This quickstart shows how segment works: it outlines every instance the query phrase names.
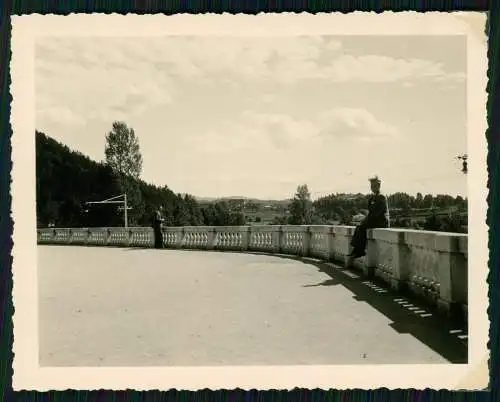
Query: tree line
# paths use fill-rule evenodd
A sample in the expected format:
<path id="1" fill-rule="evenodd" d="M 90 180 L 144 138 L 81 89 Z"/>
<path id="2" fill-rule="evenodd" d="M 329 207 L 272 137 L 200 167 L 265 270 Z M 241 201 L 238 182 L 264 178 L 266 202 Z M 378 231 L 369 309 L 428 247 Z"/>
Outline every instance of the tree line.
<path id="1" fill-rule="evenodd" d="M 126 192 L 131 209 L 127 212 L 129 226 L 149 226 L 154 212 L 161 206 L 166 226 L 196 226 L 201 225 L 218 226 L 241 225 L 251 223 L 251 218 L 244 213 L 257 210 L 261 207 L 255 202 L 234 199 L 199 202 L 194 196 L 177 194 L 166 186 L 157 186 L 141 180 L 142 160 L 138 138 L 134 130 L 122 122 L 114 122 L 105 142 L 105 161 L 97 162 L 57 141 L 40 131 L 36 131 L 36 172 L 37 226 L 42 227 L 52 226 L 67 227 L 91 227 L 124 226 L 124 210 L 115 204 L 87 204 L 88 201 L 100 201 Z M 369 196 L 365 194 L 331 194 L 312 201 L 308 186 L 304 184 L 297 187 L 297 191 L 291 200 L 271 201 L 264 203 L 272 208 L 274 217 L 270 224 L 352 224 L 353 215 L 366 212 Z M 396 193 L 387 197 L 391 213 L 391 226 L 446 231 L 462 231 L 464 224 L 463 212 L 467 210 L 467 200 L 461 197 L 452 197 L 448 195 L 423 195 L 419 193 L 414 197 L 405 193 Z M 410 215 L 420 210 L 427 211 L 424 221 L 412 219 Z M 450 210 L 449 216 L 442 216 L 434 212 Z M 259 216 L 252 221 L 261 224 Z"/>
<path id="2" fill-rule="evenodd" d="M 153 212 L 162 205 L 166 225 L 172 226 L 201 225 L 243 225 L 244 221 L 242 216 L 231 212 L 226 202 L 214 202 L 201 207 L 194 196 L 177 194 L 166 186 L 158 186 L 144 182 L 139 177 L 142 158 L 137 157 L 138 149 L 132 153 L 123 145 L 136 143 L 135 133 L 122 124 L 114 124 L 112 133 L 127 132 L 123 136 L 107 135 L 106 161 L 97 162 L 57 141 L 40 131 L 36 131 L 36 189 L 37 227 L 53 226 L 62 227 L 91 227 L 124 226 L 124 212 L 115 204 L 87 205 L 87 201 L 100 201 L 126 192 L 129 204 L 132 209 L 128 211 L 129 226 L 150 226 Z M 120 154 L 122 149 L 127 149 L 129 156 Z"/>
<path id="3" fill-rule="evenodd" d="M 467 199 L 460 196 L 454 197 L 447 195 L 423 195 L 419 193 L 415 196 L 399 192 L 387 196 L 391 227 L 450 232 L 465 232 L 467 227 Z M 275 218 L 276 223 L 305 224 L 332 224 L 351 225 L 354 216 L 360 213 L 366 215 L 369 195 L 365 194 L 331 194 L 312 201 L 308 186 L 304 184 L 298 187 L 289 209 L 290 213 L 287 219 Z"/>

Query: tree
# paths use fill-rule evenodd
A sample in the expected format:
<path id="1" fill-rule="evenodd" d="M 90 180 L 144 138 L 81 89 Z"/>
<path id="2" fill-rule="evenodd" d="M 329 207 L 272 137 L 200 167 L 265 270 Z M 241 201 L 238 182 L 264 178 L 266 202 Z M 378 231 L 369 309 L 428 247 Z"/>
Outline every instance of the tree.
<path id="1" fill-rule="evenodd" d="M 130 128 L 123 122 L 113 122 L 112 129 L 106 136 L 105 155 L 106 164 L 110 167 L 117 176 L 118 184 L 121 192 L 126 194 L 132 210 L 129 214 L 130 220 L 132 224 L 138 222 L 144 213 L 141 190 L 138 182 L 142 169 L 142 156 L 140 152 L 139 142 L 134 130 Z"/>
<path id="2" fill-rule="evenodd" d="M 290 215 L 290 224 L 299 225 L 310 224 L 312 217 L 312 203 L 310 193 L 306 184 L 297 186 L 296 193 L 289 207 Z"/>
<path id="3" fill-rule="evenodd" d="M 190 221 L 190 216 L 188 207 L 183 198 L 181 194 L 178 194 L 175 200 L 173 213 L 174 223 L 175 226 L 189 226 L 191 222 Z"/>
<path id="4" fill-rule="evenodd" d="M 231 225 L 237 226 L 241 226 L 245 225 L 245 219 L 244 215 L 240 212 L 236 212 L 231 214 Z"/>
<path id="5" fill-rule="evenodd" d="M 426 194 L 423 199 L 423 203 L 422 207 L 425 208 L 432 208 L 433 206 L 433 196 L 430 194 Z"/>
<path id="6" fill-rule="evenodd" d="M 141 187 L 141 183 L 136 179 L 131 176 L 126 176 L 122 175 L 117 177 L 117 181 L 121 192 L 127 195 L 127 203 L 128 207 L 132 208 L 128 213 L 128 218 L 131 225 L 137 224 L 145 213 L 145 204 L 143 198 L 143 193 Z"/>
<path id="7" fill-rule="evenodd" d="M 458 207 L 460 209 L 467 209 L 468 203 L 467 205 L 467 200 L 460 196 L 457 196 L 455 199 L 455 203 Z"/>
<path id="8" fill-rule="evenodd" d="M 396 208 L 401 209 L 405 212 L 408 212 L 410 209 L 412 204 L 414 204 L 414 201 L 411 196 L 405 193 L 399 192 L 398 192 L 389 196 L 389 201 L 388 199 L 389 204 L 392 208 Z"/>
<path id="9" fill-rule="evenodd" d="M 421 208 L 423 207 L 423 203 L 424 199 L 422 193 L 418 192 L 416 196 L 415 203 L 415 207 L 417 208 Z"/>
<path id="10" fill-rule="evenodd" d="M 214 208 L 215 212 L 215 220 L 214 225 L 217 226 L 225 226 L 230 225 L 231 218 L 229 209 L 227 204 L 225 201 L 221 201 L 216 203 L 215 204 Z"/>
<path id="11" fill-rule="evenodd" d="M 439 220 L 435 213 L 432 214 L 426 218 L 426 220 L 424 224 L 424 228 L 425 230 L 434 231 L 440 231 L 441 229 L 441 225 Z"/>
<path id="12" fill-rule="evenodd" d="M 463 224 L 462 219 L 459 214 L 455 213 L 453 213 L 448 216 L 442 218 L 442 222 L 441 226 L 442 230 L 449 232 L 453 232 L 458 233 L 462 232 L 462 226 Z"/>
<path id="13" fill-rule="evenodd" d="M 119 176 L 127 176 L 139 179 L 142 169 L 142 157 L 140 150 L 138 138 L 135 134 L 134 130 L 122 122 L 113 122 L 112 129 L 106 136 L 105 155 L 106 164 L 110 166 Z"/>
<path id="14" fill-rule="evenodd" d="M 201 225 L 203 222 L 203 217 L 195 197 L 194 197 L 187 194 L 184 197 L 184 202 L 187 208 L 188 214 L 190 218 L 190 225 L 195 226 Z"/>

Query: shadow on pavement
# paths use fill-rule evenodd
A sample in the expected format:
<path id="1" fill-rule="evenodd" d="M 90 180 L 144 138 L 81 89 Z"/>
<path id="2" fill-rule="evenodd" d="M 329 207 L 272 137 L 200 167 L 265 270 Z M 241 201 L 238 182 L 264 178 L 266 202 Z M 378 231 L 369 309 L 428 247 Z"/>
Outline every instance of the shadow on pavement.
<path id="1" fill-rule="evenodd" d="M 331 286 L 338 285 L 340 284 L 340 282 L 332 278 L 333 279 L 329 279 L 316 284 L 303 285 L 303 287 L 307 288 L 310 287 Z"/>
<path id="2" fill-rule="evenodd" d="M 467 332 L 463 324 L 449 319 L 431 310 L 424 304 L 407 294 L 397 293 L 390 290 L 384 285 L 375 283 L 360 275 L 353 275 L 348 271 L 333 264 L 310 259 L 291 256 L 278 256 L 280 257 L 300 261 L 314 266 L 320 271 L 330 276 L 330 278 L 320 283 L 303 285 L 303 287 L 332 286 L 343 286 L 354 294 L 353 298 L 357 301 L 367 303 L 393 322 L 389 325 L 400 334 L 408 334 L 419 340 L 451 363 L 460 364 L 466 364 L 468 360 L 468 350 L 467 341 L 459 339 L 455 332 Z M 425 310 L 425 318 L 397 302 L 404 298 L 413 309 L 418 307 L 418 311 Z"/>
<path id="3" fill-rule="evenodd" d="M 389 290 L 385 284 L 377 284 L 375 280 L 371 280 L 340 267 L 336 264 L 315 259 L 288 255 L 249 251 L 242 252 L 237 250 L 228 252 L 272 256 L 272 257 L 299 261 L 314 266 L 321 272 L 327 274 L 331 278 L 316 284 L 304 284 L 304 288 L 327 286 L 342 286 L 352 292 L 354 300 L 366 303 L 391 320 L 390 326 L 399 333 L 408 334 L 419 340 L 451 363 L 464 364 L 468 362 L 468 350 L 467 341 L 459 339 L 456 333 L 466 333 L 466 328 L 463 323 L 453 321 L 433 311 L 423 303 L 410 295 L 396 292 Z M 401 299 L 405 300 L 414 310 L 410 310 L 400 303 Z M 192 251 L 218 252 L 218 250 L 183 250 L 175 249 L 179 251 Z M 419 311 L 425 311 L 425 316 L 415 314 L 415 308 Z M 126 251 L 140 250 L 141 248 L 131 247 Z"/>

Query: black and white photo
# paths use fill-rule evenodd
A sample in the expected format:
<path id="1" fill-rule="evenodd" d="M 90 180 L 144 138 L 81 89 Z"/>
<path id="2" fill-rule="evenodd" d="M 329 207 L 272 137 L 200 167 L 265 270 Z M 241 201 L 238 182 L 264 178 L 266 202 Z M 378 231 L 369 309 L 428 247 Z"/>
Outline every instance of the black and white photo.
<path id="1" fill-rule="evenodd" d="M 472 388 L 488 379 L 467 380 L 468 370 L 487 367 L 486 266 L 484 101 L 486 54 L 485 17 L 479 13 L 401 15 L 291 15 L 166 17 L 152 16 L 40 16 L 31 26 L 26 18 L 13 25 L 13 156 L 14 276 L 16 380 L 21 387 L 78 388 L 235 388 L 276 388 L 300 386 L 331 388 Z M 162 370 L 173 375 L 162 383 Z M 95 31 L 84 31 L 93 20 Z"/>

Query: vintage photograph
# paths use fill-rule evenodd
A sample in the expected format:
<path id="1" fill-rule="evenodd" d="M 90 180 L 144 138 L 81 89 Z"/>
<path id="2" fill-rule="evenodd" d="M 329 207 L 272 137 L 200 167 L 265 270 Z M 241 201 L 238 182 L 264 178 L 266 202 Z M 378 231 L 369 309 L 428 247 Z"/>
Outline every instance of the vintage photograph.
<path id="1" fill-rule="evenodd" d="M 37 362 L 41 368 L 291 366 L 467 365 L 470 361 L 470 329 L 475 312 L 469 308 L 470 150 L 468 146 L 468 44 L 467 35 L 437 34 L 325 34 L 267 35 L 134 35 L 132 29 L 128 35 L 44 35 L 33 39 L 34 170 L 36 229 Z"/>
<path id="2" fill-rule="evenodd" d="M 292 38 L 242 38 L 210 37 L 45 39 L 35 43 L 37 223 L 39 241 L 40 365 L 183 365 L 431 363 L 467 362 L 467 236 L 466 43 L 464 37 L 408 36 L 303 36 Z M 375 275 L 348 276 L 344 270 L 348 257 Z M 457 309 L 462 323 L 449 323 L 430 308 Z M 421 304 L 418 296 L 427 297 L 435 306 Z M 417 297 L 393 291 L 405 287 Z M 367 259 L 368 231 L 373 255 Z M 213 253 L 211 249 L 243 252 Z M 316 258 L 305 262 L 295 256 Z M 443 283 L 443 272 L 452 281 Z"/>

